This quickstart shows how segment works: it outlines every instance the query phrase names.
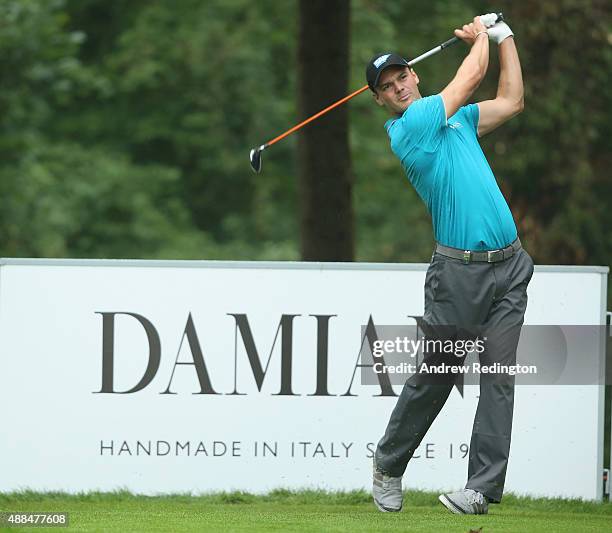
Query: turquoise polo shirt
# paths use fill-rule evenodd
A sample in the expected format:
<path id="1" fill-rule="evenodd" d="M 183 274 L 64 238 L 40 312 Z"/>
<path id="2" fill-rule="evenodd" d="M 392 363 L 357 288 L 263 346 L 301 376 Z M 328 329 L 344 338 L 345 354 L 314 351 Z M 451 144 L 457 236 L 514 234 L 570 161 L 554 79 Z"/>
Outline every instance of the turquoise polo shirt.
<path id="1" fill-rule="evenodd" d="M 517 231 L 510 209 L 498 186 L 493 173 L 478 142 L 477 131 L 479 116 L 478 104 L 465 105 L 447 120 L 443 100 L 439 94 L 415 100 L 399 118 L 387 120 L 385 127 L 390 138 L 391 149 L 401 162 L 409 180 L 425 204 L 432 218 L 435 240 L 444 245 L 465 250 L 489 250 L 503 248 L 516 239 Z"/>

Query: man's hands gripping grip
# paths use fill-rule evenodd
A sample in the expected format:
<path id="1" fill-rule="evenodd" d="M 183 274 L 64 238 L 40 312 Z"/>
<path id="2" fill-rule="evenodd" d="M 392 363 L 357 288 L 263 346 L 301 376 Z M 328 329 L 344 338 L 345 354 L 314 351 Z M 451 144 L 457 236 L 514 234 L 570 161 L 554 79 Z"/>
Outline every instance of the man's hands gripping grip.
<path id="1" fill-rule="evenodd" d="M 504 21 L 496 22 L 497 18 L 497 13 L 488 13 L 479 17 L 481 21 L 487 29 L 487 31 L 490 40 L 497 43 L 498 45 L 507 38 L 514 35 L 511 29 Z"/>
<path id="2" fill-rule="evenodd" d="M 473 22 L 465 25 L 460 29 L 455 30 L 455 35 L 471 46 L 475 41 L 477 35 L 486 31 L 490 40 L 499 44 L 508 37 L 513 36 L 513 32 L 510 28 L 504 21 L 496 22 L 498 17 L 497 13 L 489 13 L 475 17 Z"/>
<path id="3" fill-rule="evenodd" d="M 482 21 L 482 17 L 477 16 L 473 20 L 473 22 L 465 25 L 460 29 L 455 29 L 455 36 L 459 38 L 471 46 L 475 43 L 476 39 L 480 34 L 487 33 L 487 29 L 486 25 Z"/>

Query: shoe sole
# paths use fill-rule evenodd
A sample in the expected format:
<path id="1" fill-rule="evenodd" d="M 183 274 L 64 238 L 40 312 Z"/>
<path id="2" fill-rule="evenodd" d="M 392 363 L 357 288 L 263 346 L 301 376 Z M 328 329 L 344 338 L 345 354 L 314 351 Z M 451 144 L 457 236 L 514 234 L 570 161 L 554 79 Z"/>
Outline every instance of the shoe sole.
<path id="1" fill-rule="evenodd" d="M 468 514 L 463 510 L 459 507 L 451 500 L 444 494 L 438 497 L 438 499 L 442 505 L 448 509 L 451 513 L 456 514 Z"/>
<path id="2" fill-rule="evenodd" d="M 476 515 L 489 514 L 486 512 L 482 513 L 468 512 L 461 508 L 446 495 L 444 493 L 437 498 L 451 513 L 456 514 L 465 514 Z"/>

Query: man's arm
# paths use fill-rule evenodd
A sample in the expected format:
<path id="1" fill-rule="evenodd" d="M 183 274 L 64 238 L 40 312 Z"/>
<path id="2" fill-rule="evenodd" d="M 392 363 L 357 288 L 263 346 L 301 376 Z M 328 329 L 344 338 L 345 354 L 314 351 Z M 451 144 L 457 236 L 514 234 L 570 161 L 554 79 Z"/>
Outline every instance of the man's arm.
<path id="1" fill-rule="evenodd" d="M 479 102 L 479 114 L 478 135 L 482 137 L 522 111 L 524 107 L 524 96 L 523 83 L 520 63 L 517 50 L 513 38 L 507 37 L 499 45 L 500 71 L 497 94 L 495 99 Z"/>
<path id="2" fill-rule="evenodd" d="M 485 26 L 481 22 L 479 17 L 475 17 L 474 22 L 468 25 L 464 25 L 462 30 L 455 30 L 455 35 L 471 46 L 471 50 L 460 66 L 454 78 L 441 92 L 447 118 L 456 113 L 477 88 L 486 74 L 489 60 L 489 44 Z"/>

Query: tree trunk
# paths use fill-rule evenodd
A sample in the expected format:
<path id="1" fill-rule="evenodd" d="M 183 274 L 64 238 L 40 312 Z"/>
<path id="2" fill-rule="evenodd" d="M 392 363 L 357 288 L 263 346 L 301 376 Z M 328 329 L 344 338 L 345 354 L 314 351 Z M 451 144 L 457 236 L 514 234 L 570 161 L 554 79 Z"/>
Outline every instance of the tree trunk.
<path id="1" fill-rule="evenodd" d="M 352 172 L 348 136 L 348 108 L 346 103 L 305 127 L 298 135 L 299 187 L 300 198 L 301 250 L 302 259 L 308 261 L 354 261 L 354 226 L 352 202 Z M 298 71 L 299 111 L 302 120 L 348 94 L 350 30 L 350 0 L 299 0 L 300 17 L 298 55 Z"/>

